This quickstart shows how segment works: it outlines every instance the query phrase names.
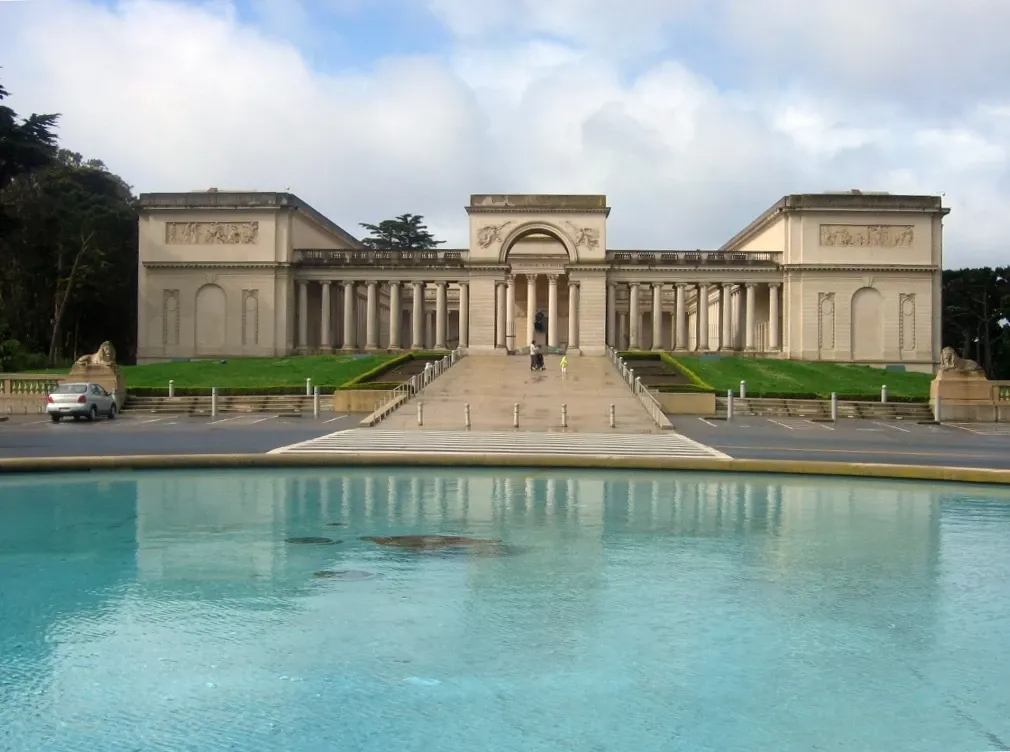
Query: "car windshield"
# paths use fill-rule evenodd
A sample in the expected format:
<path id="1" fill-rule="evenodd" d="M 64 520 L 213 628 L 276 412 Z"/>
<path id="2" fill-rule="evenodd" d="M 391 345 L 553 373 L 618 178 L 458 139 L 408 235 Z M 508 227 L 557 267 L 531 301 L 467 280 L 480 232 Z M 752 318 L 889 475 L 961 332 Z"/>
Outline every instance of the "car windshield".
<path id="1" fill-rule="evenodd" d="M 52 393 L 59 394 L 83 394 L 87 392 L 87 384 L 62 384 Z"/>

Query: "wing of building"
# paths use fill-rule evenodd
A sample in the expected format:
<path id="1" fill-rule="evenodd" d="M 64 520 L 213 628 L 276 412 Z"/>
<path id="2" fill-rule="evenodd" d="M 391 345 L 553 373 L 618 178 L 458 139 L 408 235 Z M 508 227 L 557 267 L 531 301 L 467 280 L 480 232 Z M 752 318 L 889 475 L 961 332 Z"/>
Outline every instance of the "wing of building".
<path id="1" fill-rule="evenodd" d="M 903 364 L 910 370 L 932 371 L 940 356 L 942 220 L 949 211 L 939 197 L 852 193 L 790 195 L 784 197 L 718 250 L 621 250 L 607 247 L 607 220 L 611 210 L 604 195 L 472 195 L 468 207 L 470 248 L 432 251 L 372 250 L 291 193 L 205 191 L 141 195 L 138 362 L 183 358 L 268 357 L 297 353 L 370 350 L 465 348 L 472 352 L 516 352 L 533 342 L 573 353 L 602 354 L 607 348 L 728 353 L 877 365 Z"/>

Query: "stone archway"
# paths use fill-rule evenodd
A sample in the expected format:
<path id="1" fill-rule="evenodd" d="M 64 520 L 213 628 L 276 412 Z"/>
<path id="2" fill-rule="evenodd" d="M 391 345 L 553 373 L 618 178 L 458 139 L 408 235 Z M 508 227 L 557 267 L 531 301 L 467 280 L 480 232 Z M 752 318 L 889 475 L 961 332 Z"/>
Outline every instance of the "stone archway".
<path id="1" fill-rule="evenodd" d="M 227 315 L 226 296 L 225 292 L 219 285 L 211 283 L 203 286 L 197 291 L 195 299 L 195 351 L 199 354 L 218 354 L 224 351 L 226 343 L 227 329 Z"/>
<path id="2" fill-rule="evenodd" d="M 567 267 L 575 251 L 565 235 L 549 225 L 542 223 L 529 223 L 516 231 L 502 246 L 501 261 L 508 265 L 513 278 L 515 302 L 506 326 L 506 347 L 511 351 L 524 351 L 533 342 L 542 347 L 565 349 L 571 344 L 570 312 L 574 309 L 569 298 L 571 293 L 568 281 Z"/>
<path id="3" fill-rule="evenodd" d="M 499 258 L 499 263 L 503 264 L 510 263 L 509 258 L 515 247 L 525 239 L 533 237 L 546 237 L 551 239 L 562 248 L 566 259 L 566 263 L 576 263 L 578 259 L 578 252 L 575 245 L 565 232 L 553 224 L 539 221 L 532 221 L 521 224 L 510 231 L 502 240 Z"/>
<path id="4" fill-rule="evenodd" d="M 870 361 L 884 359 L 883 304 L 883 295 L 874 287 L 862 287 L 853 294 L 851 302 L 851 358 L 857 361 Z"/>

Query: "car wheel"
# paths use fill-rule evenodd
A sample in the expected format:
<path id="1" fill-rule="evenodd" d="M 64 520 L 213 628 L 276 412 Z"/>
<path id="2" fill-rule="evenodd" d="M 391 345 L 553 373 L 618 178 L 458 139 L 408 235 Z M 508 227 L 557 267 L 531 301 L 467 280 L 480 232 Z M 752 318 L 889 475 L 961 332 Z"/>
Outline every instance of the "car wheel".
<path id="1" fill-rule="evenodd" d="M 88 414 L 87 419 L 90 421 L 94 421 L 97 417 L 98 413 L 97 406 L 92 405 Z"/>
<path id="2" fill-rule="evenodd" d="M 51 417 L 51 421 L 54 423 L 59 423 L 61 420 L 61 416 L 57 414 L 53 414 L 49 417 Z"/>
<path id="3" fill-rule="evenodd" d="M 116 418 L 117 412 L 115 403 L 112 403 L 109 409 L 108 416 L 108 420 L 113 420 Z"/>

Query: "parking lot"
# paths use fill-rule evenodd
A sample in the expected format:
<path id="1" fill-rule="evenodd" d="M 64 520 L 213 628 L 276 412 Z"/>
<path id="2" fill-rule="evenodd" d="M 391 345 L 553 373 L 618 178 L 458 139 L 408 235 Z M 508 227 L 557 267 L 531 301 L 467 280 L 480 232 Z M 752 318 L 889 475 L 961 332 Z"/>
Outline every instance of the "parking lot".
<path id="1" fill-rule="evenodd" d="M 1010 468 L 1010 427 L 999 424 L 921 424 L 916 421 L 883 421 L 856 419 L 841 419 L 835 424 L 797 418 L 738 417 L 731 421 L 694 417 L 676 416 L 671 419 L 677 431 L 737 458 L 770 459 L 791 459 L 936 465 L 970 467 Z"/>

